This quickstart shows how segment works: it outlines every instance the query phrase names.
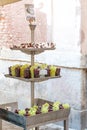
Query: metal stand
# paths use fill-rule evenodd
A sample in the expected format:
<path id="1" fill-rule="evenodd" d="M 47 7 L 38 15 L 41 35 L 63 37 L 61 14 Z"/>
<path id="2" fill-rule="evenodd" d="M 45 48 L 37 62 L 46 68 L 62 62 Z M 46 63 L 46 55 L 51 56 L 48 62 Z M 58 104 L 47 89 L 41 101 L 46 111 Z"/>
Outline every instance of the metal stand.
<path id="1" fill-rule="evenodd" d="M 68 119 L 64 120 L 64 130 L 69 130 L 68 127 Z"/>
<path id="2" fill-rule="evenodd" d="M 35 105 L 34 104 L 34 82 L 31 82 L 31 106 Z M 36 26 L 37 25 L 29 25 L 31 32 L 31 42 L 34 42 L 34 33 Z M 34 64 L 34 52 L 32 52 L 31 57 L 31 66 L 35 65 Z"/>
<path id="3" fill-rule="evenodd" d="M 34 104 L 34 82 L 31 82 L 31 106 L 35 105 Z M 34 42 L 34 33 L 36 26 L 37 25 L 29 25 L 31 32 L 31 42 Z M 31 57 L 31 66 L 35 65 L 34 64 L 34 56 L 35 52 L 32 52 Z M 35 130 L 39 130 L 39 127 L 35 127 Z"/>
<path id="4" fill-rule="evenodd" d="M 31 32 L 31 42 L 34 42 L 34 33 L 36 26 L 37 25 L 29 25 Z"/>

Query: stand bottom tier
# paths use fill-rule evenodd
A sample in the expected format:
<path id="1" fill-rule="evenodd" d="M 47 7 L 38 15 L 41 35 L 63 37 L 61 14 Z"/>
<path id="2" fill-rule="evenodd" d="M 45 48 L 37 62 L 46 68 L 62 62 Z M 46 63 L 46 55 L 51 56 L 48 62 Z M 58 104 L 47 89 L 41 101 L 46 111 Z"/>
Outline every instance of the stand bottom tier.
<path id="1" fill-rule="evenodd" d="M 13 112 L 5 110 L 6 109 L 0 108 L 0 117 L 1 119 L 16 125 L 21 127 L 25 129 L 23 130 L 29 129 L 31 128 L 40 126 L 46 124 L 59 121 L 64 121 L 64 130 L 68 130 L 68 127 L 67 122 L 69 115 L 70 111 L 70 107 L 69 109 L 64 109 L 56 111 L 52 111 L 44 114 L 38 114 L 34 116 L 30 116 L 24 117 L 26 116 L 21 116 Z M 41 105 L 42 103 L 47 102 L 49 103 L 49 101 L 40 99 L 36 99 L 35 102 L 35 104 Z"/>

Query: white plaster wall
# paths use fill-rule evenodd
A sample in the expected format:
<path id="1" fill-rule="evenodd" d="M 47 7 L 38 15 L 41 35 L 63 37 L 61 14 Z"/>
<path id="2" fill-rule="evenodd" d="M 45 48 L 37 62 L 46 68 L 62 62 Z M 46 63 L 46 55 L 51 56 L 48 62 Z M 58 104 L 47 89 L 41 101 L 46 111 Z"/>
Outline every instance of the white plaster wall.
<path id="1" fill-rule="evenodd" d="M 80 1 L 78 0 L 65 0 L 67 1 L 61 0 L 54 0 L 53 5 L 53 42 L 54 40 L 57 46 L 58 51 L 62 51 L 62 52 L 66 51 L 70 53 L 71 52 L 80 53 L 80 29 L 81 19 L 80 21 L 81 15 L 81 8 Z"/>
<path id="2" fill-rule="evenodd" d="M 81 55 L 80 51 L 81 47 L 80 42 L 80 38 L 81 20 L 81 8 L 80 1 L 78 0 L 65 0 L 67 1 L 61 0 L 53 0 L 53 5 L 52 23 L 48 23 L 48 25 L 51 31 L 52 31 L 51 34 L 50 41 L 53 41 L 56 45 L 56 50 L 52 52 L 53 51 L 46 52 L 40 55 L 36 58 L 37 61 L 46 62 L 52 64 L 62 65 L 66 66 L 70 66 L 79 67 L 81 64 Z M 50 58 L 45 58 L 45 57 L 49 57 Z M 83 65 L 85 64 L 84 62 Z"/>

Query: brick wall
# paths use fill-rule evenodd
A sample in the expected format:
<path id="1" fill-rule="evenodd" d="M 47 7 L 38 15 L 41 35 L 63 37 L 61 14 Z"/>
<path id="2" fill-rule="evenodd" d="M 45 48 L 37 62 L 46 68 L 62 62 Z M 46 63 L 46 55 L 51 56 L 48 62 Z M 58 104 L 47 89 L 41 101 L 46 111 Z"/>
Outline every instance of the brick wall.
<path id="1" fill-rule="evenodd" d="M 19 44 L 29 42 L 31 41 L 31 35 L 30 30 L 28 24 L 27 20 L 26 22 L 25 8 L 25 4 L 30 4 L 33 2 L 30 0 L 25 0 L 27 1 L 22 1 L 9 5 L 3 6 L 5 7 L 0 7 L 1 8 L 1 12 L 2 14 L 0 18 L 0 46 L 4 46 L 8 47 L 13 44 Z M 37 26 L 35 34 L 35 40 L 38 41 L 43 41 L 43 42 L 47 40 L 47 35 L 46 31 L 47 33 L 46 17 L 47 17 L 45 13 L 41 13 L 40 10 L 41 9 L 37 9 L 35 10 L 37 19 L 37 23 L 40 23 Z"/>

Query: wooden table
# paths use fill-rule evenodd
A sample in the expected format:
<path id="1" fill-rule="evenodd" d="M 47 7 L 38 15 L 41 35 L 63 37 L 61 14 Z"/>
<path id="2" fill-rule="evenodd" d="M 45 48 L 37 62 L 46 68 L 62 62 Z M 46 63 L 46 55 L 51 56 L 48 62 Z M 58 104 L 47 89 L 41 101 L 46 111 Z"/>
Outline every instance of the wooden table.
<path id="1" fill-rule="evenodd" d="M 0 117 L 1 119 L 16 125 L 21 127 L 25 129 L 23 130 L 29 130 L 27 129 L 38 127 L 42 125 L 55 122 L 62 121 L 64 122 L 64 130 L 68 130 L 68 120 L 70 111 L 70 107 L 69 109 L 61 109 L 57 111 L 52 111 L 47 113 L 41 114 L 37 114 L 34 116 L 30 116 L 24 117 L 26 116 L 21 116 L 13 112 L 5 110 L 6 109 L 0 108 Z M 34 102 L 36 102 L 36 104 L 40 105 L 44 102 L 48 102 L 46 100 L 38 99 Z"/>

